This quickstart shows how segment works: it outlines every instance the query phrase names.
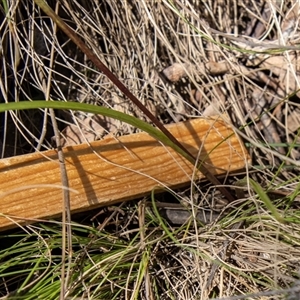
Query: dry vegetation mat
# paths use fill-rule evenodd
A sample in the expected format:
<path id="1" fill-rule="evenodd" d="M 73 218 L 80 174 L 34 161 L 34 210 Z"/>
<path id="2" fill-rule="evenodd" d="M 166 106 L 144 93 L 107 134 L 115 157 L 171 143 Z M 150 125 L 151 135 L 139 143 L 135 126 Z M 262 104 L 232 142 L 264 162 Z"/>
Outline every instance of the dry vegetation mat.
<path id="1" fill-rule="evenodd" d="M 250 156 L 241 156 L 245 169 L 238 173 L 225 172 L 218 185 L 200 181 L 197 176 L 191 176 L 187 186 L 179 188 L 164 183 L 167 174 L 158 180 L 158 186 L 167 187 L 164 193 L 158 194 L 151 188 L 137 199 L 73 216 L 67 234 L 64 220 L 57 219 L 31 224 L 20 224 L 17 230 L 2 232 L 0 244 L 0 299 L 257 299 L 300 299 L 300 244 L 299 181 L 300 153 L 299 32 L 300 1 L 289 0 L 157 1 L 122 1 L 48 0 L 47 2 L 66 23 L 157 119 L 166 125 L 196 119 L 223 118 L 246 148 Z M 1 34 L 0 55 L 0 105 L 6 103 L 42 100 L 93 104 L 126 113 L 144 121 L 150 122 L 68 37 L 37 5 L 38 1 L 21 1 L 3 0 L 0 5 Z M 122 140 L 134 133 L 143 136 L 136 127 L 116 119 L 90 113 L 67 110 L 40 109 L 2 112 L 0 125 L 1 167 L 9 169 L 5 162 L 19 159 L 19 154 L 39 155 L 58 146 L 92 149 L 91 145 L 110 139 L 129 153 Z M 1 196 L 11 191 L 8 184 L 22 174 L 7 177 L 1 168 Z M 228 201 L 219 190 L 220 186 L 229 190 L 235 201 Z M 137 190 L 143 190 L 142 182 L 131 180 Z M 60 195 L 55 194 L 52 203 L 63 203 Z M 56 121 L 61 133 L 59 139 L 54 129 Z M 225 151 L 217 155 L 225 160 L 229 158 Z M 218 127 L 211 126 L 207 135 Z M 0 213 L 4 213 L 0 198 Z M 42 199 L 40 206 L 48 205 Z M 181 162 L 176 156 L 174 162 Z"/>

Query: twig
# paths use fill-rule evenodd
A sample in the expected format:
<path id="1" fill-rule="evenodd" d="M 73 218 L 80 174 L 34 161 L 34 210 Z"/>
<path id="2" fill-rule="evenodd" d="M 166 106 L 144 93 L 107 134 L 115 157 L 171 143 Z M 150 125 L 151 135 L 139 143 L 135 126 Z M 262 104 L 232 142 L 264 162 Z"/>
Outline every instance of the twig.
<path id="1" fill-rule="evenodd" d="M 62 256 L 61 279 L 60 300 L 64 300 L 68 285 L 69 279 L 70 270 L 72 259 L 72 248 L 71 215 L 70 203 L 69 184 L 68 177 L 66 168 L 65 163 L 64 154 L 62 150 L 60 132 L 57 123 L 55 114 L 54 109 L 50 108 L 49 110 L 53 128 L 55 137 L 58 154 L 58 159 L 60 167 L 61 181 L 64 188 L 63 191 L 63 198 L 62 221 Z M 47 80 L 47 85 L 45 82 L 45 78 L 42 78 L 42 83 L 45 94 L 45 99 L 50 99 L 50 93 L 52 77 L 52 67 L 54 60 L 54 56 L 55 50 L 52 45 L 50 56 L 50 69 Z M 68 251 L 68 263 L 67 272 L 65 267 L 66 257 Z M 53 35 L 57 30 L 57 26 L 54 22 Z M 58 11 L 59 5 L 59 1 L 56 5 L 56 12 Z M 43 72 L 40 72 L 42 77 Z"/>
<path id="2" fill-rule="evenodd" d="M 63 192 L 63 200 L 64 206 L 63 204 L 62 221 L 62 256 L 61 279 L 61 285 L 60 300 L 64 300 L 68 284 L 68 280 L 70 271 L 70 262 L 72 255 L 71 221 L 70 206 L 70 199 L 68 177 L 67 172 L 65 164 L 64 156 L 60 142 L 60 133 L 57 124 L 55 114 L 53 109 L 50 109 L 50 114 L 54 131 L 58 153 L 58 157 L 60 166 L 61 179 L 63 187 L 64 187 Z M 68 252 L 68 259 L 69 261 L 67 270 L 67 274 L 65 274 L 65 266 L 66 252 Z M 67 241 L 65 240 L 67 236 Z"/>

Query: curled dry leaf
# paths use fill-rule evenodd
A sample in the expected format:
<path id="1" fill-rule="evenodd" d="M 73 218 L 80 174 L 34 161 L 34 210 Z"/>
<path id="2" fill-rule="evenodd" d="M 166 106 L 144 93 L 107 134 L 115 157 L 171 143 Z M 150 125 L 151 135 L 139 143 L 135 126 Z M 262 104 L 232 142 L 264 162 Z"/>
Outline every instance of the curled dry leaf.
<path id="1" fill-rule="evenodd" d="M 300 109 L 296 107 L 295 110 L 294 110 L 287 115 L 287 119 L 288 129 L 292 132 L 296 132 L 300 127 Z"/>
<path id="2" fill-rule="evenodd" d="M 211 103 L 205 109 L 202 115 L 208 117 L 208 116 L 212 116 L 219 115 L 220 113 L 220 109 L 225 103 L 225 96 L 221 89 L 216 85 L 214 89 L 214 92 Z"/>
<path id="3" fill-rule="evenodd" d="M 81 121 L 81 119 L 78 124 L 72 124 L 66 127 L 61 133 L 62 137 L 61 138 L 61 146 L 63 147 L 77 145 L 82 143 L 91 142 L 100 139 L 107 131 L 109 129 L 102 126 L 103 123 L 107 127 L 108 122 L 103 117 L 97 116 L 92 116 L 94 117 L 89 117 Z"/>
<path id="4" fill-rule="evenodd" d="M 299 7 L 299 3 L 297 0 L 292 6 L 285 16 L 281 24 L 281 26 L 282 36 L 285 42 L 292 38 L 293 34 L 292 33 L 297 29 L 299 21 L 299 12 L 300 14 Z"/>
<path id="5" fill-rule="evenodd" d="M 284 91 L 289 94 L 289 93 L 293 93 L 299 90 L 300 86 L 299 84 L 300 82 L 299 71 L 300 73 L 300 65 L 299 67 L 300 60 L 296 52 L 294 53 L 287 53 L 288 56 L 278 55 L 266 57 L 262 57 L 260 56 L 255 59 L 251 61 L 249 59 L 249 65 L 251 64 L 256 65 L 267 70 L 271 70 L 272 74 L 278 77 L 278 83 L 277 88 L 280 87 Z M 299 98 L 300 92 L 295 93 Z"/>

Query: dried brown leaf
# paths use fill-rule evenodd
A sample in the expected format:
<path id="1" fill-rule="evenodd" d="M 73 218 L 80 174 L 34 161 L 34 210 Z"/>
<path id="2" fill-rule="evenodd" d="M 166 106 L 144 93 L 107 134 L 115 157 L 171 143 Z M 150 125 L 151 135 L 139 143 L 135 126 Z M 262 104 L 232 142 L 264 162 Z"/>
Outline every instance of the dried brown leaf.
<path id="1" fill-rule="evenodd" d="M 291 38 L 291 34 L 298 28 L 299 16 L 300 11 L 299 8 L 299 2 L 295 0 L 291 8 L 287 13 L 284 18 L 281 25 L 282 35 L 285 41 L 286 41 Z"/>
<path id="2" fill-rule="evenodd" d="M 76 124 L 72 124 L 66 127 L 61 133 L 62 137 L 61 142 L 62 147 L 77 145 L 82 143 L 91 142 L 100 139 L 104 135 L 106 131 L 104 127 L 100 123 L 100 117 L 97 117 L 97 121 L 93 118 L 87 118 L 82 121 L 80 121 L 78 125 Z M 103 124 L 103 119 L 102 122 Z"/>

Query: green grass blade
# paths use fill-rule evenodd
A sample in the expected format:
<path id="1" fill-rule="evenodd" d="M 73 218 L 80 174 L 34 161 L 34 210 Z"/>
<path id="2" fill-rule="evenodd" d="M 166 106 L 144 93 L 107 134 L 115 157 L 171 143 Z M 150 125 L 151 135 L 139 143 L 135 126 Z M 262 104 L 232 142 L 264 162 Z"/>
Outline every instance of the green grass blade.
<path id="1" fill-rule="evenodd" d="M 245 178 L 243 179 L 238 181 L 236 185 L 245 186 L 247 185 L 247 180 L 249 180 L 250 185 L 255 192 L 256 192 L 259 197 L 263 202 L 267 208 L 271 213 L 276 220 L 281 223 L 285 223 L 285 220 L 278 211 L 276 207 L 275 207 L 267 194 L 260 185 L 260 184 L 254 181 L 253 179 L 249 178 Z"/>
<path id="2" fill-rule="evenodd" d="M 146 122 L 141 120 L 137 118 L 121 112 L 112 109 L 94 105 L 82 103 L 73 102 L 53 101 L 39 101 L 29 101 L 15 102 L 0 104 L 0 112 L 3 112 L 11 110 L 24 110 L 46 108 L 80 111 L 91 113 L 98 114 L 116 119 L 124 122 L 140 129 L 146 132 L 154 138 L 166 145 L 170 147 L 188 160 L 193 163 L 190 156 L 184 151 L 176 145 L 162 132 Z"/>

